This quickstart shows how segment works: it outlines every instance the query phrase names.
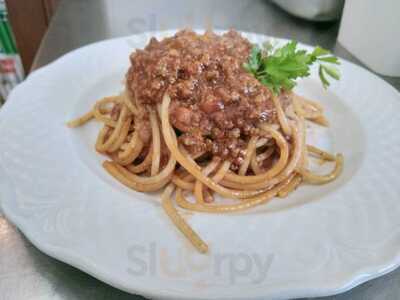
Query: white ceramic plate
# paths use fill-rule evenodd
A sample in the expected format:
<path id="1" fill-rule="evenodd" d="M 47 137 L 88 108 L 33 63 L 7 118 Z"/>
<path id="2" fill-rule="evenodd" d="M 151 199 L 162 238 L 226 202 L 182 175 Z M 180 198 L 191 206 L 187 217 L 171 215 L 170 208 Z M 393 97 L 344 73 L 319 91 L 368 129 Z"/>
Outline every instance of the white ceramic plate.
<path id="1" fill-rule="evenodd" d="M 96 43 L 74 51 L 30 75 L 27 80 L 17 87 L 0 113 L 0 192 L 4 212 L 38 248 L 49 255 L 74 266 L 120 289 L 158 299 L 259 299 L 319 296 L 343 292 L 361 283 L 390 271 L 400 264 L 400 190 L 398 172 L 400 168 L 400 95 L 396 90 L 376 76 L 344 60 L 341 66 L 342 80 L 333 83 L 328 91 L 323 90 L 317 76 L 301 81 L 296 89 L 298 93 L 322 101 L 332 125 L 328 130 L 310 128 L 310 141 L 330 150 L 343 152 L 345 156 L 345 171 L 338 180 L 328 185 L 302 187 L 287 199 L 276 199 L 268 205 L 235 215 L 185 214 L 189 222 L 210 245 L 212 251 L 206 256 L 197 254 L 170 222 L 161 209 L 158 194 L 143 194 L 127 189 L 109 176 L 99 165 L 104 158 L 95 152 L 93 147 L 98 128 L 95 123 L 73 130 L 66 128 L 65 122 L 89 109 L 97 98 L 119 92 L 129 63 L 128 56 L 136 48 L 143 48 L 151 36 L 162 37 L 172 35 L 173 31 L 143 34 Z M 243 34 L 252 41 L 260 43 L 268 37 L 254 34 Z"/>

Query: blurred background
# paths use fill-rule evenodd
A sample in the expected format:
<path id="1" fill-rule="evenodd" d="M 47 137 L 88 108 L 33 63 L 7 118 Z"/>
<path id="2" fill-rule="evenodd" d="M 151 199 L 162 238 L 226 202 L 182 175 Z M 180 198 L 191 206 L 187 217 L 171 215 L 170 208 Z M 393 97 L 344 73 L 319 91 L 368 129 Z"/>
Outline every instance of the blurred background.
<path id="1" fill-rule="evenodd" d="M 149 31 L 187 27 L 198 28 L 234 29 L 265 34 L 271 36 L 294 39 L 306 44 L 323 46 L 339 56 L 369 69 L 400 91 L 400 0 L 270 0 L 147 0 L 143 1 L 131 0 L 0 0 L 0 103 L 6 101 L 10 91 L 30 73 L 50 63 L 62 55 L 79 47 L 105 39 Z M 117 290 L 71 267 L 44 255 L 29 243 L 0 213 L 0 243 L 0 266 L 0 299 L 144 299 Z M 356 300 L 381 299 L 400 299 L 400 270 L 384 277 L 367 283 L 342 295 L 329 297 L 323 299 L 352 299 Z"/>

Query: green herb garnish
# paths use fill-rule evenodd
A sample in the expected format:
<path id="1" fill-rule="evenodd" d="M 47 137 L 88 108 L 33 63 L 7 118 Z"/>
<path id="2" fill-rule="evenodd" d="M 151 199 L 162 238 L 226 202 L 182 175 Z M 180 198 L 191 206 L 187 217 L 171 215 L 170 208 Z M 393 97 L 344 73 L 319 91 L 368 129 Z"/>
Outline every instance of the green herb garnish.
<path id="1" fill-rule="evenodd" d="M 305 50 L 296 50 L 297 45 L 297 41 L 292 41 L 279 48 L 274 47 L 271 43 L 264 44 L 262 49 L 256 44 L 252 49 L 247 62 L 243 66 L 247 71 L 251 73 L 263 84 L 271 89 L 275 94 L 279 94 L 282 89 L 289 91 L 295 87 L 297 78 L 306 77 L 310 75 L 310 66 L 314 63 L 319 63 L 319 76 L 325 89 L 329 86 L 328 77 L 339 80 L 340 76 L 339 70 L 333 65 L 339 65 L 340 63 L 337 57 L 333 56 L 329 51 L 318 46 L 310 54 Z"/>

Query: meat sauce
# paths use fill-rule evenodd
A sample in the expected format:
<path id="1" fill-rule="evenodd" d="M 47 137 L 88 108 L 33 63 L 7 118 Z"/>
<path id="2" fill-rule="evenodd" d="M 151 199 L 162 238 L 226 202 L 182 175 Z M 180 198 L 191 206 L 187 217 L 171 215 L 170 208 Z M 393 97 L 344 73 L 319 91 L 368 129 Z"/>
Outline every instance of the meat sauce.
<path id="1" fill-rule="evenodd" d="M 249 56 L 252 46 L 250 42 L 235 31 L 230 31 L 220 36 L 209 31 L 202 35 L 189 30 L 179 31 L 175 36 L 159 41 L 153 37 L 144 50 L 138 50 L 130 56 L 131 66 L 127 74 L 127 84 L 128 90 L 136 99 L 139 104 L 152 106 L 161 103 L 164 93 L 168 93 L 171 99 L 170 112 L 170 121 L 179 134 L 179 139 L 191 153 L 196 153 L 206 151 L 223 158 L 230 159 L 237 167 L 241 163 L 249 137 L 257 132 L 257 123 L 262 122 L 276 123 L 276 113 L 271 99 L 272 95 L 270 90 L 264 86 L 252 75 L 245 71 L 242 66 Z M 288 96 L 283 93 L 280 97 L 283 107 L 288 105 Z"/>

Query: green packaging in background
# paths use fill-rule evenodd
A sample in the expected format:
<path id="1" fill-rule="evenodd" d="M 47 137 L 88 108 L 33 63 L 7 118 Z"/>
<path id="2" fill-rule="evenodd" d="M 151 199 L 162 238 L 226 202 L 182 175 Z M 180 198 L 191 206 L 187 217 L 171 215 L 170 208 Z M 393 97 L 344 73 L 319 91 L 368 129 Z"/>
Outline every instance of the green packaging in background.
<path id="1" fill-rule="evenodd" d="M 24 74 L 21 60 L 17 50 L 14 38 L 8 18 L 7 10 L 5 5 L 4 0 L 0 0 L 0 94 L 2 102 L 6 100 L 9 94 L 14 87 L 23 80 Z"/>

